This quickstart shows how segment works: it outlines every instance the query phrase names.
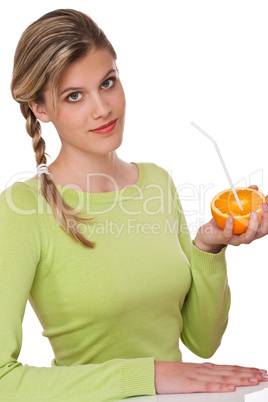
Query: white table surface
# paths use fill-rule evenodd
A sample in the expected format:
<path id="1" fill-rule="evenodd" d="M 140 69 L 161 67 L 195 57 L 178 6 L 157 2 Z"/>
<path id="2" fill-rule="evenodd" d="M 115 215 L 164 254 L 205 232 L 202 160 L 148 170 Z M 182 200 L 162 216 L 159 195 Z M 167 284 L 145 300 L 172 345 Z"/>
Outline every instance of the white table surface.
<path id="1" fill-rule="evenodd" d="M 248 387 L 240 387 L 236 389 L 236 391 L 229 393 L 204 393 L 168 395 L 163 395 L 138 397 L 128 398 L 127 401 L 132 402 L 230 402 L 268 402 L 268 383 L 262 382 L 258 386 Z"/>

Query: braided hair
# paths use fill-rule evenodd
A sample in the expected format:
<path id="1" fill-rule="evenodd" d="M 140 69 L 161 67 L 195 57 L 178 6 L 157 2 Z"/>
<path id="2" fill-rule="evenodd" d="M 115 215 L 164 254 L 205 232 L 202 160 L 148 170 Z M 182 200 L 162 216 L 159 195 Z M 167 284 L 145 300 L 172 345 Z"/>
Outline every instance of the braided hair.
<path id="1" fill-rule="evenodd" d="M 46 14 L 33 23 L 23 32 L 15 52 L 13 74 L 11 86 L 12 97 L 20 104 L 21 111 L 26 121 L 26 131 L 31 138 L 37 166 L 47 163 L 46 145 L 41 132 L 41 125 L 29 106 L 29 102 L 42 102 L 43 91 L 47 83 L 50 83 L 54 109 L 56 110 L 59 86 L 61 76 L 71 64 L 84 56 L 92 49 L 108 49 L 116 60 L 116 54 L 111 44 L 104 33 L 90 17 L 78 11 L 70 9 L 59 9 Z M 41 192 L 51 207 L 58 224 L 74 239 L 89 248 L 93 248 L 95 243 L 87 239 L 79 229 L 77 222 L 89 220 L 93 218 L 83 218 L 74 213 L 74 209 L 65 202 L 49 174 L 44 172 L 40 175 L 41 185 Z"/>

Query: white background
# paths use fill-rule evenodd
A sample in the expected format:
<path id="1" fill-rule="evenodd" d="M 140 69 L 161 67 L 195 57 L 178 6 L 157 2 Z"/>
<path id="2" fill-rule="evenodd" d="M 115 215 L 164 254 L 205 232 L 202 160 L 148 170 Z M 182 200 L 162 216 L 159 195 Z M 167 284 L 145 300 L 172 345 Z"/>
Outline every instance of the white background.
<path id="1" fill-rule="evenodd" d="M 120 157 L 128 161 L 158 163 L 170 172 L 179 192 L 193 238 L 199 226 L 211 218 L 210 202 L 214 195 L 228 187 L 229 185 L 212 144 L 189 124 L 193 120 L 216 139 L 234 183 L 238 185 L 257 184 L 264 193 L 268 193 L 267 140 L 268 126 L 267 118 L 268 104 L 268 8 L 266 0 L 186 0 L 134 0 L 90 0 L 33 2 L 25 0 L 21 2 L 4 2 L 1 8 L 1 84 L 0 187 L 1 191 L 16 180 L 23 180 L 35 175 L 35 160 L 30 138 L 24 128 L 24 120 L 9 92 L 14 51 L 22 31 L 32 22 L 43 14 L 56 8 L 75 8 L 89 14 L 104 30 L 118 52 L 118 64 L 127 99 L 127 116 L 124 142 L 118 153 Z M 268 236 L 247 246 L 228 247 L 227 256 L 232 302 L 229 324 L 221 345 L 211 361 L 217 363 L 236 364 L 268 368 L 267 285 L 268 281 L 267 246 Z M 19 360 L 24 364 L 40 366 L 50 366 L 53 355 L 49 342 L 41 336 L 42 329 L 31 308 L 27 306 L 23 329 L 23 346 Z M 44 132 L 47 149 L 53 160 L 59 151 L 60 145 L 57 135 L 51 126 L 45 125 Z M 184 360 L 196 362 L 203 361 L 182 347 Z"/>

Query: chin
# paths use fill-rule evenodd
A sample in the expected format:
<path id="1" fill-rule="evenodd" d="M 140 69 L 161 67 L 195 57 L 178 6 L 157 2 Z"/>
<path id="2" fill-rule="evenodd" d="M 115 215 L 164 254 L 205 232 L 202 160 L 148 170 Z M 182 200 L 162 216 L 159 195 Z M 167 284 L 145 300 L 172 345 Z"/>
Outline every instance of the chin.
<path id="1" fill-rule="evenodd" d="M 103 155 L 108 154 L 117 150 L 121 145 L 123 141 L 123 138 L 121 137 L 116 139 L 111 136 L 109 142 L 108 137 L 106 140 L 108 141 L 104 144 L 102 144 L 98 147 L 97 148 L 95 153 L 97 153 Z"/>

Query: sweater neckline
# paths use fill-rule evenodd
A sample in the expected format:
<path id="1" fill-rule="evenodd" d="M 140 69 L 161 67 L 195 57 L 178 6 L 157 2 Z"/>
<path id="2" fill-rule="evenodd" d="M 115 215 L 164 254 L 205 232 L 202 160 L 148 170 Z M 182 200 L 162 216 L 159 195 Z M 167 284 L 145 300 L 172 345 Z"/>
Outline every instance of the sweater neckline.
<path id="1" fill-rule="evenodd" d="M 139 175 L 136 183 L 128 187 L 111 192 L 95 193 L 85 192 L 64 186 L 57 184 L 55 185 L 59 191 L 64 198 L 65 199 L 74 199 L 96 201 L 96 202 L 100 201 L 105 202 L 120 200 L 122 201 L 122 197 L 134 197 L 140 195 L 142 187 L 143 187 L 145 179 L 145 174 L 144 163 L 138 163 L 130 162 L 138 166 Z M 30 179 L 25 182 L 33 182 L 40 187 L 40 179 Z"/>

